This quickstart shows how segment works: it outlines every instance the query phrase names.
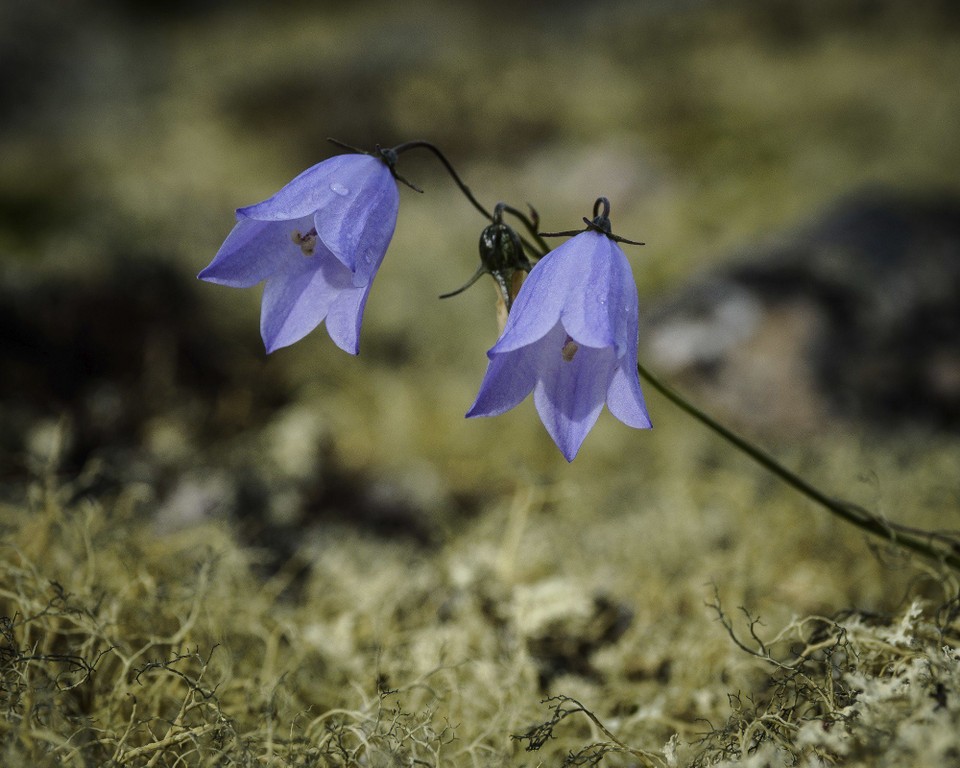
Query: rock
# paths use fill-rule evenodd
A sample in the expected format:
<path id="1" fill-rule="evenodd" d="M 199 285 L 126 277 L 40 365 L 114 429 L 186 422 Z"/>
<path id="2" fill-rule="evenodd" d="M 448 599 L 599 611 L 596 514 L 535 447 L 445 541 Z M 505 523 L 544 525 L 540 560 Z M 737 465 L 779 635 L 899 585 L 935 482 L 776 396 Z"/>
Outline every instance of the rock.
<path id="1" fill-rule="evenodd" d="M 909 197 L 889 191 L 866 191 L 840 201 L 810 223 L 697 278 L 681 292 L 648 313 L 643 353 L 657 369 L 695 392 L 707 407 L 718 404 L 739 420 L 774 429 L 814 430 L 826 419 L 862 421 L 885 429 L 910 426 L 947 431 L 960 430 L 960 200 L 947 196 Z"/>

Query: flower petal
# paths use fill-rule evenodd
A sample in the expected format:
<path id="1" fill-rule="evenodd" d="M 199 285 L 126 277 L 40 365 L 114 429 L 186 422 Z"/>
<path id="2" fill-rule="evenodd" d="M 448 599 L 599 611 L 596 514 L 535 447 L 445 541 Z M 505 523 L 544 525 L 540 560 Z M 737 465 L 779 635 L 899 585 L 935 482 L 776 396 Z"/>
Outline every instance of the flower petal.
<path id="1" fill-rule="evenodd" d="M 580 234 L 567 243 L 569 247 L 559 254 L 554 267 L 577 277 L 576 282 L 571 281 L 571 286 L 561 314 L 561 320 L 569 335 L 579 343 L 591 347 L 616 347 L 618 356 L 624 354 L 627 334 L 631 319 L 636 329 L 637 307 L 637 293 L 629 263 L 619 246 L 606 236 L 596 232 L 589 231 Z M 631 289 L 633 293 L 632 305 L 629 294 Z"/>
<path id="2" fill-rule="evenodd" d="M 568 361 L 561 352 L 568 334 L 560 325 L 541 343 L 549 353 L 540 355 L 539 379 L 534 389 L 534 401 L 543 424 L 568 461 L 572 461 L 586 436 L 595 423 L 602 409 L 616 364 L 614 352 L 610 347 L 601 349 L 580 345 Z"/>
<path id="3" fill-rule="evenodd" d="M 327 248 L 346 266 L 354 272 L 354 286 L 365 286 L 372 280 L 383 259 L 395 229 L 399 205 L 399 193 L 396 182 L 385 164 L 377 159 L 375 166 L 366 165 L 338 182 L 342 194 L 339 199 L 332 199 L 316 211 L 315 224 L 319 237 Z"/>
<path id="4" fill-rule="evenodd" d="M 300 340 L 319 325 L 327 315 L 333 305 L 343 293 L 356 291 L 352 284 L 350 272 L 328 252 L 318 247 L 318 253 L 308 258 L 302 258 L 302 266 L 277 275 L 267 281 L 264 291 L 261 312 L 261 332 L 267 351 L 271 352 Z"/>
<path id="5" fill-rule="evenodd" d="M 355 153 L 334 156 L 304 171 L 269 198 L 260 203 L 236 210 L 239 216 L 265 221 L 299 219 L 313 214 L 319 209 L 328 205 L 339 204 L 346 199 L 354 198 L 360 194 L 360 185 L 358 180 L 385 170 L 389 176 L 389 170 L 379 158 Z"/>
<path id="6" fill-rule="evenodd" d="M 528 396 L 537 382 L 537 369 L 528 357 L 531 352 L 530 347 L 495 355 L 490 360 L 476 400 L 465 417 L 492 416 L 499 415 L 515 407 Z"/>
<path id="7" fill-rule="evenodd" d="M 636 288 L 629 264 L 618 245 L 600 233 L 588 231 L 577 235 L 547 254 L 533 269 L 521 288 L 503 333 L 491 352 L 506 352 L 529 344 L 540 338 L 560 319 L 571 337 L 581 344 L 594 347 L 616 347 L 621 356 L 628 342 L 625 337 L 631 319 L 636 320 Z M 634 292 L 631 304 L 629 293 L 630 289 Z"/>
<path id="8" fill-rule="evenodd" d="M 616 250 L 619 257 L 619 278 L 614 284 L 610 299 L 616 310 L 612 319 L 615 344 L 617 357 L 626 364 L 626 369 L 636 369 L 639 334 L 639 306 L 637 286 L 627 258 L 617 244 L 611 243 Z M 619 296 L 615 291 L 619 289 Z"/>
<path id="9" fill-rule="evenodd" d="M 631 427 L 644 429 L 652 427 L 641 389 L 635 362 L 629 367 L 625 363 L 617 367 L 607 391 L 606 402 L 610 411 L 618 420 Z"/>
<path id="10" fill-rule="evenodd" d="M 549 260 L 554 250 L 535 265 L 522 284 L 508 316 L 504 330 L 500 338 L 488 353 L 488 357 L 520 349 L 540 340 L 557 325 L 567 289 L 563 284 L 564 274 L 550 268 Z"/>
<path id="11" fill-rule="evenodd" d="M 557 352 L 552 359 L 552 368 L 540 370 L 540 379 L 533 391 L 533 399 L 543 425 L 568 461 L 573 461 L 582 443 L 600 415 L 614 367 L 613 350 L 581 346 L 569 363 L 560 355 L 562 341 L 557 339 Z"/>
<path id="12" fill-rule="evenodd" d="M 326 328 L 333 342 L 341 349 L 350 354 L 359 355 L 359 338 L 363 313 L 372 283 L 365 286 L 359 287 L 353 286 L 340 292 L 331 305 L 326 317 Z"/>
<path id="13" fill-rule="evenodd" d="M 199 273 L 198 278 L 212 283 L 241 288 L 251 287 L 278 272 L 297 267 L 303 260 L 303 253 L 290 237 L 294 231 L 308 231 L 313 224 L 309 217 L 302 221 L 266 222 L 239 217 L 237 223 L 222 245 L 211 263 Z"/>

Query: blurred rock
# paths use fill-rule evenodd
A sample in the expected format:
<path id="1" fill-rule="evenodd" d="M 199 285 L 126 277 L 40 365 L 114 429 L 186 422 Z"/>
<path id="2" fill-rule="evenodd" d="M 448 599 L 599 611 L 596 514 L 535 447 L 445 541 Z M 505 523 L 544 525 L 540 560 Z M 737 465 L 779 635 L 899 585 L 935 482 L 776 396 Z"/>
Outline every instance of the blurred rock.
<path id="1" fill-rule="evenodd" d="M 183 435 L 175 439 L 201 438 L 203 442 L 241 430 L 256 414 L 235 423 L 220 405 L 238 390 L 250 391 L 262 415 L 290 395 L 274 378 L 262 370 L 253 375 L 240 343 L 223 337 L 210 312 L 187 285 L 190 278 L 162 260 L 144 255 L 124 254 L 102 270 L 41 276 L 8 274 L 0 283 L 0 424 L 3 428 L 0 455 L 7 453 L 12 465 L 18 464 L 31 426 L 36 420 L 68 418 L 73 438 L 61 460 L 61 471 L 79 471 L 93 455 L 108 452 L 125 464 L 124 453 L 148 447 L 158 418 L 166 420 L 166 434 Z M 168 445 L 165 454 L 176 454 Z"/>
<path id="2" fill-rule="evenodd" d="M 728 266 L 703 275 L 647 315 L 644 353 L 655 367 L 685 387 L 693 387 L 705 405 L 719 405 L 736 418 L 760 427 L 813 431 L 826 419 L 862 421 L 884 429 L 909 426 L 948 431 L 960 430 L 960 200 L 946 196 L 908 197 L 885 191 L 865 191 L 840 201 L 812 222 L 748 252 Z"/>
<path id="3" fill-rule="evenodd" d="M 264 560 L 268 569 L 286 561 L 300 546 L 308 529 L 339 525 L 362 528 L 374 535 L 433 546 L 442 538 L 440 511 L 451 507 L 445 486 L 432 465 L 409 462 L 401 472 L 381 473 L 374 468 L 346 468 L 337 454 L 330 430 L 307 399 L 300 398 L 282 363 L 267 362 L 259 339 L 221 319 L 195 294 L 196 279 L 158 256 L 125 254 L 107 262 L 105 268 L 78 273 L 33 274 L 16 269 L 0 273 L 0 461 L 5 479 L 25 479 L 51 472 L 84 480 L 71 483 L 71 492 L 79 496 L 118 493 L 131 482 L 146 484 L 156 496 L 155 521 L 162 530 L 183 528 L 216 518 L 233 523 L 239 535 L 272 554 Z"/>
<path id="4" fill-rule="evenodd" d="M 602 678 L 590 659 L 596 651 L 619 640 L 633 620 L 633 612 L 630 607 L 603 594 L 590 594 L 572 579 L 554 578 L 527 585 L 517 586 L 514 597 L 514 619 L 518 633 L 523 637 L 532 656 L 537 662 L 540 687 L 543 692 L 548 692 L 552 681 L 559 675 L 576 675 L 597 681 Z"/>
<path id="5" fill-rule="evenodd" d="M 223 473 L 207 475 L 187 473 L 177 483 L 158 507 L 155 513 L 155 522 L 157 529 L 161 534 L 192 527 L 206 523 L 212 520 L 224 520 L 236 505 L 235 488 Z"/>

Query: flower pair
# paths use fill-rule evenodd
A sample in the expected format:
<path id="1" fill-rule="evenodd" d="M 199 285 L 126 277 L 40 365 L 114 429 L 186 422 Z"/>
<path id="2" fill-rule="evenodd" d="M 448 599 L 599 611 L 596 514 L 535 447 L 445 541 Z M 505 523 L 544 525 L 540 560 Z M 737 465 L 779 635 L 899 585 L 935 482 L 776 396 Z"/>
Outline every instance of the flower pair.
<path id="1" fill-rule="evenodd" d="M 543 257 L 531 270 L 514 301 L 501 338 L 488 353 L 490 361 L 477 398 L 466 416 L 496 416 L 518 405 L 531 392 L 544 425 L 568 461 L 572 461 L 606 403 L 615 417 L 633 428 L 651 427 L 637 377 L 638 297 L 629 263 L 609 230 L 608 207 L 586 229 Z M 332 341 L 346 352 L 357 355 L 362 314 L 374 278 L 395 230 L 399 198 L 392 162 L 396 154 L 388 151 L 378 156 L 355 154 L 338 155 L 307 170 L 266 201 L 237 211 L 237 223 L 209 266 L 199 274 L 200 279 L 233 287 L 249 287 L 265 280 L 261 314 L 261 333 L 268 353 L 298 341 L 324 321 Z"/>

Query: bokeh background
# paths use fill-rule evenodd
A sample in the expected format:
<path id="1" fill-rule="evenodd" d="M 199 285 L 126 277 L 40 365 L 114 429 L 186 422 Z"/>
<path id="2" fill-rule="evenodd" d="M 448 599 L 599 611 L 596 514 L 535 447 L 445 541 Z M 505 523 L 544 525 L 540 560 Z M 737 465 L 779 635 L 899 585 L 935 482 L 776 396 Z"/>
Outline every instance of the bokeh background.
<path id="1" fill-rule="evenodd" d="M 690 742 L 699 717 L 724 718 L 732 658 L 738 652 L 705 604 L 717 592 L 778 626 L 798 614 L 855 610 L 895 613 L 925 570 L 882 552 L 787 490 L 648 391 L 654 431 L 635 433 L 605 413 L 570 466 L 549 440 L 530 402 L 499 418 L 465 421 L 497 333 L 492 285 L 483 282 L 453 300 L 436 299 L 473 275 L 482 220 L 429 155 L 404 154 L 400 171 L 426 191 L 403 189 L 397 231 L 366 308 L 359 358 L 343 355 L 320 328 L 295 346 L 265 357 L 258 331 L 260 289 L 237 291 L 195 281 L 233 225 L 233 209 L 264 199 L 305 168 L 337 152 L 328 136 L 363 148 L 425 138 L 441 147 L 482 202 L 536 206 L 545 230 L 574 229 L 599 195 L 610 197 L 615 231 L 648 244 L 628 251 L 641 297 L 641 355 L 656 371 L 826 489 L 910 525 L 957 529 L 960 481 L 960 13 L 953 2 L 859 1 L 486 3 L 23 2 L 0 5 L 0 486 L 10 537 L 25 536 L 24 516 L 44 488 L 63 510 L 137 497 L 136 515 L 101 532 L 118 546 L 136 529 L 161 537 L 217 530 L 248 554 L 257 579 L 293 572 L 292 583 L 341 596 L 321 609 L 300 591 L 284 595 L 339 632 L 337 643 L 358 655 L 343 674 L 311 684 L 369 688 L 394 651 L 410 669 L 441 663 L 432 649 L 410 651 L 409 637 L 458 620 L 456 595 L 469 594 L 512 628 L 531 683 L 513 701 L 529 718 L 543 692 L 572 692 L 634 729 L 645 748 L 659 748 L 674 731 Z M 393 614 L 399 573 L 419 581 L 419 610 Z M 450 641 L 466 658 L 484 658 L 485 649 Z M 357 706 L 346 693 L 324 699 L 331 706 Z M 504 735 L 498 759 L 518 749 Z M 38 572 L 55 559 L 37 550 Z M 639 702 L 659 701 L 655 718 Z"/>

